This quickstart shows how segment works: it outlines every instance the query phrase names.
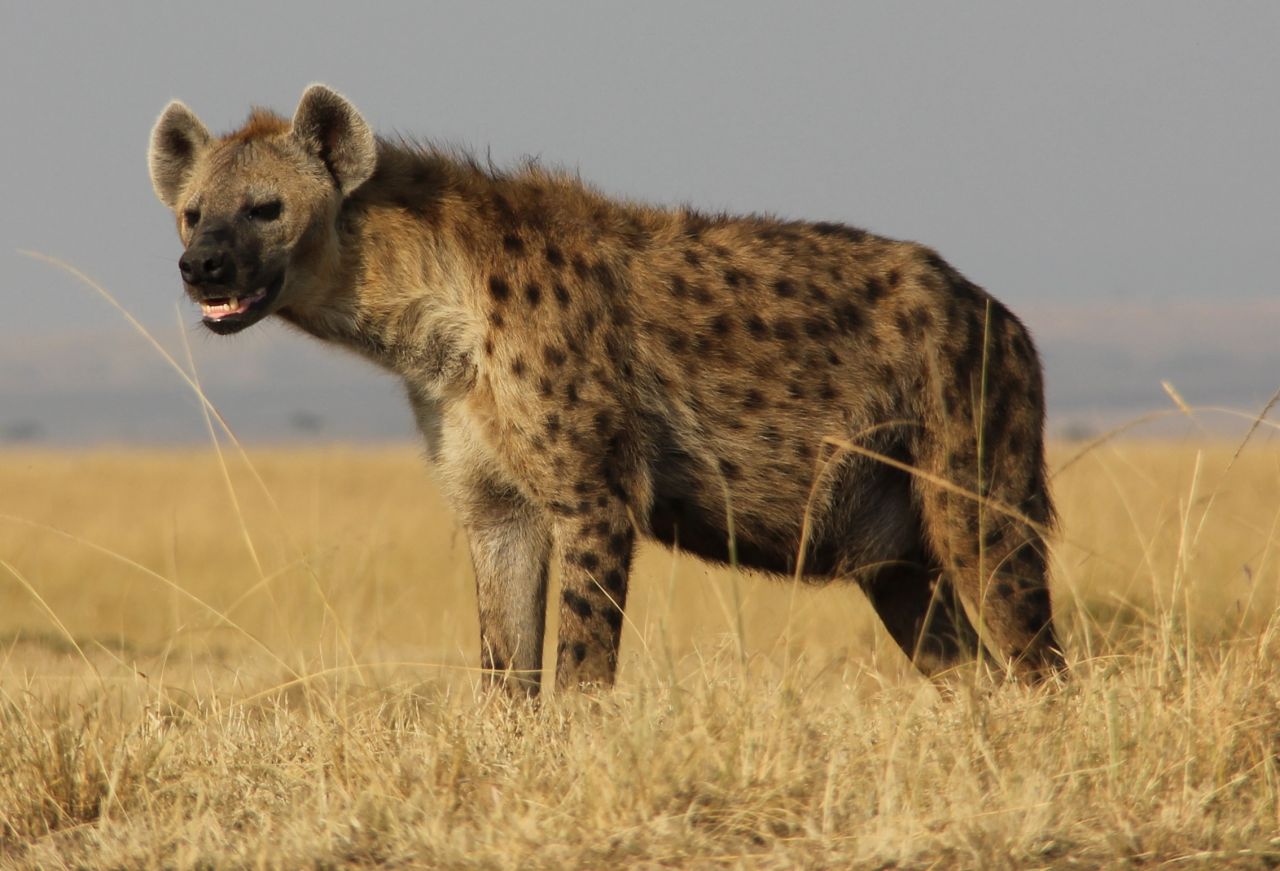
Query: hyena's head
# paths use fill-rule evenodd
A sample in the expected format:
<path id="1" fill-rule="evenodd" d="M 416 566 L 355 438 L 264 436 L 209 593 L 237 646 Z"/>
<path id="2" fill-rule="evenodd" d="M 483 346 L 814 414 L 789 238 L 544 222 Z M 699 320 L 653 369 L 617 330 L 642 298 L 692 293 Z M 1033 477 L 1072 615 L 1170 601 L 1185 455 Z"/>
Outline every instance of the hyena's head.
<path id="1" fill-rule="evenodd" d="M 242 129 L 216 139 L 187 107 L 176 100 L 165 109 L 152 131 L 149 156 L 151 178 L 158 197 L 174 211 L 185 250 L 178 263 L 187 294 L 201 306 L 204 324 L 217 334 L 238 332 L 281 308 L 324 304 L 313 297 L 326 284 L 321 279 L 337 266 L 337 219 L 343 199 L 370 177 L 376 164 L 376 141 L 368 125 L 345 98 L 321 85 L 312 85 L 304 94 L 291 121 L 257 109 Z"/>

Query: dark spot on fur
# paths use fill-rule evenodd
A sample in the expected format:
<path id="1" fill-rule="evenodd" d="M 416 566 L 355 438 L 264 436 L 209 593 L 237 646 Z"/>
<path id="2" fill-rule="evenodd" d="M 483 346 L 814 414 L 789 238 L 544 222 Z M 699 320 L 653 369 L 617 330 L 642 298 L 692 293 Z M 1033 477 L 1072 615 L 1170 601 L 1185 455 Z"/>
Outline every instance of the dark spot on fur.
<path id="1" fill-rule="evenodd" d="M 780 278 L 773 283 L 773 292 L 780 298 L 790 298 L 794 296 L 796 292 L 794 285 L 788 280 L 784 278 Z"/>
<path id="2" fill-rule="evenodd" d="M 546 345 L 543 353 L 546 364 L 557 368 L 563 365 L 566 361 L 566 356 L 563 350 L 551 345 Z"/>
<path id="3" fill-rule="evenodd" d="M 739 478 L 741 473 L 740 467 L 735 463 L 729 460 L 721 458 L 719 461 L 719 468 L 723 476 L 729 480 L 735 480 Z"/>
<path id="4" fill-rule="evenodd" d="M 684 251 L 684 258 L 687 263 L 692 266 L 700 266 L 701 262 L 701 255 L 695 250 L 690 248 Z"/>
<path id="5" fill-rule="evenodd" d="M 804 331 L 807 336 L 814 339 L 821 339 L 828 335 L 832 329 L 830 325 L 823 319 L 819 317 L 809 317 L 804 322 Z"/>
<path id="6" fill-rule="evenodd" d="M 577 554 L 573 561 L 580 566 L 588 571 L 593 571 L 599 568 L 600 561 L 598 555 L 590 551 L 585 551 Z"/>
<path id="7" fill-rule="evenodd" d="M 589 620 L 594 611 L 591 611 L 591 603 L 574 592 L 570 589 L 566 589 L 563 594 L 564 604 L 575 614 L 583 620 Z"/>
<path id="8" fill-rule="evenodd" d="M 616 569 L 607 572 L 604 579 L 604 585 L 607 591 L 613 595 L 616 600 L 624 590 L 624 582 L 622 572 Z"/>
<path id="9" fill-rule="evenodd" d="M 561 423 L 559 415 L 553 412 L 547 415 L 545 422 L 545 429 L 548 437 L 554 441 L 558 438 L 561 428 Z"/>
<path id="10" fill-rule="evenodd" d="M 587 645 L 583 642 L 575 642 L 572 646 L 572 654 L 576 664 L 580 664 L 585 660 L 587 653 Z"/>
<path id="11" fill-rule="evenodd" d="M 864 317 L 862 312 L 856 304 L 851 301 L 844 301 L 835 307 L 835 318 L 836 326 L 843 334 L 851 334 L 861 329 L 864 324 Z"/>
<path id="12" fill-rule="evenodd" d="M 825 401 L 834 401 L 840 396 L 839 392 L 828 379 L 824 379 L 819 391 L 820 398 Z"/>
<path id="13" fill-rule="evenodd" d="M 748 275 L 739 270 L 733 268 L 725 270 L 724 275 L 725 282 L 731 287 L 736 288 L 748 284 L 750 280 Z"/>
<path id="14" fill-rule="evenodd" d="M 797 334 L 795 326 L 790 320 L 784 319 L 780 319 L 773 324 L 773 334 L 776 339 L 787 344 L 794 342 L 797 338 Z"/>
<path id="15" fill-rule="evenodd" d="M 616 556 L 620 556 L 624 555 L 628 552 L 630 544 L 630 537 L 627 533 L 621 532 L 610 534 L 608 545 L 609 552 Z"/>
<path id="16" fill-rule="evenodd" d="M 1050 597 L 1049 590 L 1043 586 L 1039 586 L 1023 593 L 1022 601 L 1039 608 L 1048 609 L 1050 602 Z"/>
<path id="17" fill-rule="evenodd" d="M 767 337 L 768 333 L 768 328 L 762 319 L 757 315 L 752 314 L 748 319 L 746 323 L 748 330 L 753 337 L 757 339 L 762 339 Z"/>
<path id="18" fill-rule="evenodd" d="M 525 289 L 525 296 L 530 306 L 535 308 L 540 304 L 542 295 L 540 287 L 535 283 L 529 283 Z"/>
<path id="19" fill-rule="evenodd" d="M 683 354 L 689 350 L 689 338 L 675 329 L 668 329 L 666 337 L 666 344 L 671 351 L 677 354 Z"/>
<path id="20" fill-rule="evenodd" d="M 882 282 L 877 277 L 872 277 L 866 282 L 865 289 L 866 298 L 871 303 L 877 303 L 887 295 L 888 291 Z"/>
<path id="21" fill-rule="evenodd" d="M 673 275 L 670 280 L 670 291 L 673 296 L 678 299 L 686 298 L 688 294 L 688 288 L 685 279 L 679 275 Z"/>
<path id="22" fill-rule="evenodd" d="M 580 254 L 575 254 L 572 259 L 572 264 L 575 274 L 581 279 L 586 279 L 590 273 L 590 267 L 584 257 Z"/>
<path id="23" fill-rule="evenodd" d="M 757 410 L 763 408 L 765 404 L 765 399 L 761 392 L 756 389 L 749 389 L 745 395 L 743 402 L 743 407 L 748 410 Z"/>
<path id="24" fill-rule="evenodd" d="M 508 223 L 515 220 L 515 213 L 508 199 L 500 193 L 493 196 L 493 205 L 495 210 L 502 221 Z"/>
<path id="25" fill-rule="evenodd" d="M 891 289 L 892 288 L 897 288 L 900 283 L 901 279 L 900 271 L 897 269 L 892 269 L 887 276 L 887 281 Z"/>
<path id="26" fill-rule="evenodd" d="M 549 265 L 557 269 L 563 267 L 565 262 L 562 252 L 558 247 L 548 244 L 545 251 L 545 257 Z"/>
<path id="27" fill-rule="evenodd" d="M 566 386 L 566 400 L 569 405 L 576 405 L 579 400 L 579 396 L 576 381 L 570 381 Z"/>
<path id="28" fill-rule="evenodd" d="M 487 336 L 484 343 L 484 353 L 486 357 L 492 356 L 494 348 L 492 336 Z"/>
<path id="29" fill-rule="evenodd" d="M 802 400 L 806 397 L 802 385 L 798 382 L 793 380 L 788 384 L 787 391 L 790 398 L 797 400 Z"/>
<path id="30" fill-rule="evenodd" d="M 611 630 L 615 635 L 620 632 L 623 621 L 623 613 L 618 607 L 610 607 L 604 613 L 604 618 Z"/>
<path id="31" fill-rule="evenodd" d="M 570 296 L 564 285 L 558 282 L 553 285 L 553 292 L 557 301 L 561 308 L 567 308 L 570 303 Z"/>
<path id="32" fill-rule="evenodd" d="M 524 250 L 524 244 L 518 235 L 511 233 L 503 235 L 503 247 L 506 252 L 512 254 L 521 254 Z"/>
<path id="33" fill-rule="evenodd" d="M 512 373 L 518 377 L 524 376 L 525 368 L 524 359 L 518 356 L 513 359 L 511 366 Z"/>
<path id="34" fill-rule="evenodd" d="M 617 281 L 613 270 L 603 263 L 597 263 L 591 269 L 591 274 L 596 282 L 604 291 L 611 292 L 615 290 L 617 286 Z"/>
<path id="35" fill-rule="evenodd" d="M 1012 596 L 1014 591 L 1012 585 L 1005 581 L 1001 581 L 995 586 L 994 591 L 997 597 L 1003 599 L 1007 599 Z"/>
<path id="36" fill-rule="evenodd" d="M 510 287 L 506 279 L 500 276 L 491 276 L 489 280 L 489 288 L 492 298 L 499 303 L 505 302 L 510 296 Z"/>
<path id="37" fill-rule="evenodd" d="M 807 291 L 810 298 L 815 302 L 820 303 L 826 303 L 829 299 L 829 294 L 815 283 L 810 282 L 807 286 Z"/>
<path id="38" fill-rule="evenodd" d="M 714 296 L 706 287 L 701 284 L 696 284 L 693 289 L 693 295 L 696 302 L 704 306 L 710 305 L 714 300 Z"/>

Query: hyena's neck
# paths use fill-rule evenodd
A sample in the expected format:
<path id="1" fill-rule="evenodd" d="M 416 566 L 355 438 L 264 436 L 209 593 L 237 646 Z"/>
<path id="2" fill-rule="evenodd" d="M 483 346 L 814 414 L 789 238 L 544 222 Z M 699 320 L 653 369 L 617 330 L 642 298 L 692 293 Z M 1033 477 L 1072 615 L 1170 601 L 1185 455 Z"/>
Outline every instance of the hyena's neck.
<path id="1" fill-rule="evenodd" d="M 476 361 L 482 359 L 491 302 L 497 293 L 512 294 L 511 283 L 537 263 L 587 276 L 608 270 L 610 282 L 632 266 L 632 253 L 644 247 L 640 240 L 670 216 L 654 210 L 639 210 L 609 201 L 574 178 L 530 167 L 505 176 L 462 156 L 381 142 L 376 173 L 346 201 L 339 224 L 340 263 L 329 291 L 316 296 L 327 304 L 287 315 L 296 324 L 316 336 L 345 345 L 442 398 L 467 389 L 476 378 Z M 591 265 L 583 253 L 611 248 L 626 253 L 620 262 L 608 264 L 598 254 Z M 537 298 L 551 290 L 523 289 Z"/>
<path id="2" fill-rule="evenodd" d="M 439 398 L 466 388 L 474 378 L 474 351 L 481 335 L 472 298 L 484 280 L 486 251 L 501 250 L 501 231 L 485 214 L 491 189 L 502 184 L 476 167 L 443 155 L 381 144 L 376 174 L 345 203 L 339 223 L 337 266 L 313 296 L 325 304 L 281 313 L 296 326 L 321 339 L 342 345 L 418 385 L 430 385 Z"/>

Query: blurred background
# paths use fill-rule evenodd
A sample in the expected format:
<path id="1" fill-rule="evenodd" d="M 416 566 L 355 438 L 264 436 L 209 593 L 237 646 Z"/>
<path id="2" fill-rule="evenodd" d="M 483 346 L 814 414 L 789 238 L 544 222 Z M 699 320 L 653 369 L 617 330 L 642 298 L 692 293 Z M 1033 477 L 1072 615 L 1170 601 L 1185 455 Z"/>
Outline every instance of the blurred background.
<path id="1" fill-rule="evenodd" d="M 201 411 L 180 379 L 112 306 L 67 274 L 17 253 L 25 248 L 67 259 L 102 284 L 181 360 L 189 341 L 204 388 L 241 436 L 258 440 L 397 440 L 414 436 L 398 383 L 369 366 L 270 323 L 229 340 L 208 335 L 180 294 L 173 220 L 151 192 L 144 155 L 150 126 L 169 98 L 182 98 L 215 130 L 231 129 L 255 103 L 290 113 L 306 83 L 324 81 L 352 98 L 375 128 L 464 144 L 504 165 L 529 154 L 576 172 L 609 193 L 659 203 L 847 222 L 890 236 L 922 240 L 1011 306 L 1032 327 L 1047 361 L 1052 433 L 1078 437 L 1172 404 L 1160 384 L 1168 379 L 1189 403 L 1256 411 L 1280 384 L 1280 243 L 1280 112 L 1280 4 L 1171 2 L 977 3 L 474 3 L 18 4 L 0 5 L 0 154 L 0 443 L 179 443 L 207 439 Z"/>

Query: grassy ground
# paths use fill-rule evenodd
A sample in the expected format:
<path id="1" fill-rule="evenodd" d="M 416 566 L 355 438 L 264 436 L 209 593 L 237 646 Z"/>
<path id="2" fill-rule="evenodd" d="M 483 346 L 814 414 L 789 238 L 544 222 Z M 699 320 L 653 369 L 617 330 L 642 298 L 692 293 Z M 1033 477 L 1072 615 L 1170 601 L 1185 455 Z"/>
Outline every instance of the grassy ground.
<path id="1" fill-rule="evenodd" d="M 732 574 L 646 546 L 636 568 L 617 691 L 516 708 L 476 692 L 477 630 L 464 541 L 413 448 L 264 450 L 222 468 L 213 452 L 0 453 L 0 867 L 372 866 L 496 868 L 723 867 L 1273 867 L 1280 863 L 1280 641 L 1275 618 L 1280 580 L 1280 447 L 1263 431 L 1234 463 L 1234 445 L 1116 442 L 1072 462 L 1072 449 L 1054 451 L 1055 486 L 1065 524 L 1055 553 L 1054 596 L 1074 670 L 1068 686 L 1050 691 L 965 683 L 949 702 L 912 674 L 854 588 L 803 588 Z"/>

